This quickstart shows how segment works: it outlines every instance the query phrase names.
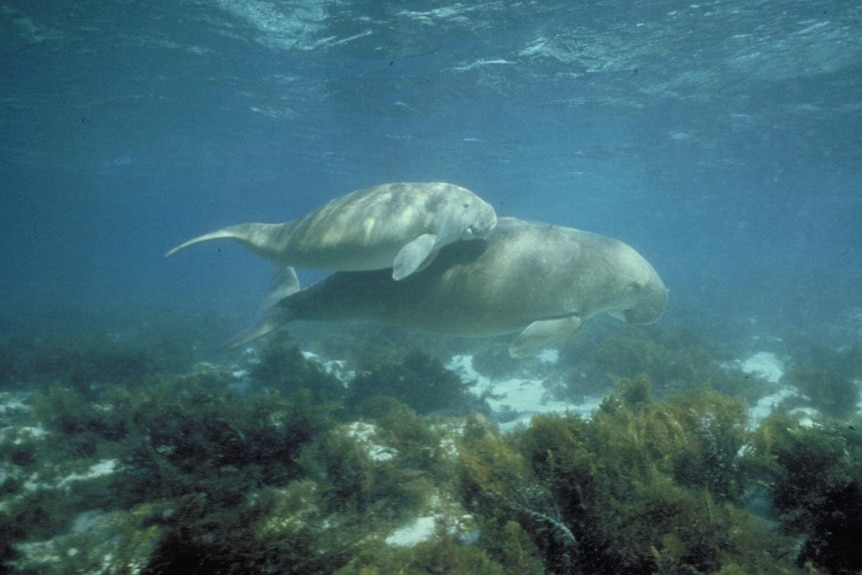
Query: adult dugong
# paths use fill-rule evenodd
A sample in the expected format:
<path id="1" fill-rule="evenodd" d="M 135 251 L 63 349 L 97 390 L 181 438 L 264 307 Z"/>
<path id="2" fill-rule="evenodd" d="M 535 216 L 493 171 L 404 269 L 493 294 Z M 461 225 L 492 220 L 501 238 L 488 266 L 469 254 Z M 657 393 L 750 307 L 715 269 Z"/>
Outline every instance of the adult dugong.
<path id="1" fill-rule="evenodd" d="M 400 282 L 392 281 L 386 272 L 337 272 L 300 291 L 294 271 L 286 268 L 279 294 L 287 295 L 272 306 L 259 324 L 236 338 L 232 345 L 241 345 L 295 320 L 322 321 L 371 320 L 451 335 L 482 336 L 521 331 L 509 350 L 513 357 L 529 355 L 561 339 L 575 334 L 589 317 L 605 312 L 636 325 L 657 322 L 666 308 L 669 293 L 653 266 L 631 247 L 619 240 L 570 228 L 511 218 L 502 218 L 484 241 L 454 243 L 444 248 L 427 268 Z"/>
<path id="2" fill-rule="evenodd" d="M 246 223 L 230 226 L 192 239 L 168 251 L 166 257 L 194 244 L 217 239 L 233 239 L 256 254 L 280 265 L 343 271 L 374 270 L 392 268 L 392 278 L 401 280 L 429 263 L 441 247 L 458 240 L 484 237 L 494 228 L 497 219 L 494 208 L 466 188 L 443 182 L 427 183 L 390 183 L 356 191 L 331 201 L 301 218 L 280 224 Z"/>

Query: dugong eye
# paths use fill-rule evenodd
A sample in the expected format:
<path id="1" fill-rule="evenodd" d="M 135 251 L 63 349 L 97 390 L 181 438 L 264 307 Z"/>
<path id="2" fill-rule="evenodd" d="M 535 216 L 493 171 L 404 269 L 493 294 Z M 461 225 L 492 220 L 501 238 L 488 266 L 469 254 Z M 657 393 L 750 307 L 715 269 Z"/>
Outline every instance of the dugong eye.
<path id="1" fill-rule="evenodd" d="M 643 288 L 643 284 L 642 283 L 637 281 L 633 281 L 627 286 L 627 290 L 630 291 L 635 291 L 639 290 Z"/>

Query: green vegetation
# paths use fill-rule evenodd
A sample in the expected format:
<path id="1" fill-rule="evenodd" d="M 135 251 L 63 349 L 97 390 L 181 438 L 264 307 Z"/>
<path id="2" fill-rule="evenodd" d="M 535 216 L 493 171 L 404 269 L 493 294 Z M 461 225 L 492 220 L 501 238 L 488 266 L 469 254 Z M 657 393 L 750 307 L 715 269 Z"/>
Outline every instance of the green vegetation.
<path id="1" fill-rule="evenodd" d="M 762 483 L 769 486 L 768 492 L 783 531 L 805 539 L 799 556 L 800 562 L 810 561 L 832 573 L 859 573 L 862 569 L 862 551 L 858 543 L 858 533 L 862 532 L 862 431 L 862 418 L 856 416 L 851 424 L 819 422 L 814 425 L 802 423 L 798 418 L 784 415 L 772 417 L 762 424 L 754 435 L 754 444 Z"/>
<path id="2" fill-rule="evenodd" d="M 653 383 L 653 391 L 658 398 L 703 389 L 712 389 L 732 397 L 740 397 L 751 403 L 766 394 L 769 387 L 768 383 L 759 378 L 734 370 L 724 369 L 714 351 L 708 351 L 696 336 L 686 331 L 658 332 L 646 328 L 630 327 L 618 333 L 612 333 L 598 342 L 588 346 L 588 352 L 576 354 L 571 351 L 562 358 L 564 364 L 571 365 L 573 374 L 585 373 L 585 378 L 570 377 L 569 384 L 572 395 L 606 393 L 608 386 L 624 378 L 631 379 L 645 374 Z"/>
<path id="3" fill-rule="evenodd" d="M 861 573 L 862 553 L 854 540 L 862 525 L 862 420 L 837 406 L 852 400 L 845 386 L 859 371 L 856 351 L 810 353 L 788 375 L 825 414 L 822 418 L 780 413 L 753 427 L 746 404 L 763 382 L 728 372 L 692 337 L 633 330 L 602 342 L 594 358 L 578 369 L 599 388 L 613 380 L 613 389 L 592 417 L 544 415 L 510 434 L 502 434 L 435 355 L 419 350 L 397 353 L 368 343 L 349 386 L 303 354 L 289 336 L 276 337 L 245 370 L 202 364 L 191 370 L 174 350 L 169 363 L 152 350 L 91 340 L 47 350 L 0 346 L 0 364 L 10 369 L 0 427 L 0 572 L 52 574 L 98 572 L 386 575 L 391 573 L 496 575 L 509 574 L 803 575 Z M 386 537 L 419 517 L 435 522 L 434 534 L 412 547 L 389 544 Z M 481 360 L 497 366 L 489 350 Z M 20 390 L 27 378 L 33 389 Z"/>
<path id="4" fill-rule="evenodd" d="M 466 391 L 466 386 L 457 375 L 445 369 L 441 361 L 420 351 L 412 351 L 396 362 L 377 362 L 367 367 L 351 383 L 347 402 L 360 414 L 368 408 L 367 403 L 381 396 L 388 396 L 408 405 L 420 414 L 427 414 L 443 411 L 462 413 L 478 405 Z"/>
<path id="5" fill-rule="evenodd" d="M 497 434 L 493 427 L 476 418 L 467 425 L 461 450 L 464 500 L 484 523 L 483 532 L 499 533 L 514 519 L 530 537 L 547 572 L 568 574 L 625 573 L 795 573 L 792 542 L 769 529 L 741 507 L 748 456 L 742 455 L 749 438 L 743 404 L 711 391 L 655 402 L 649 398 L 648 379 L 622 380 L 589 422 L 575 415 L 535 417 L 531 426 L 508 437 Z"/>
<path id="6" fill-rule="evenodd" d="M 852 416 L 860 399 L 860 389 L 854 378 L 862 376 L 862 351 L 856 347 L 837 352 L 818 347 L 812 347 L 798 354 L 797 364 L 784 375 L 783 382 L 794 386 L 809 399 L 810 405 L 825 415 L 840 419 Z"/>
<path id="7" fill-rule="evenodd" d="M 250 375 L 253 389 L 275 390 L 286 398 L 299 391 L 312 394 L 314 400 L 322 402 L 339 400 L 345 393 L 344 385 L 334 376 L 327 373 L 319 363 L 305 360 L 298 346 L 287 332 L 279 332 L 275 338 L 263 352 L 260 362 L 252 366 Z"/>

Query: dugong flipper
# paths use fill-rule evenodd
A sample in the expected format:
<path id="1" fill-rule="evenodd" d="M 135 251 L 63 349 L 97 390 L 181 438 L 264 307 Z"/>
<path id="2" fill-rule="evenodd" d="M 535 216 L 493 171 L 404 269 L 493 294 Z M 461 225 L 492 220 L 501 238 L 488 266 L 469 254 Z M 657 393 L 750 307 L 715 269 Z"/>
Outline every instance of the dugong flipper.
<path id="1" fill-rule="evenodd" d="M 580 329 L 583 324 L 581 316 L 573 314 L 568 317 L 539 320 L 533 322 L 523 330 L 509 348 L 509 352 L 512 357 L 522 357 L 534 354 L 554 343 L 565 338 L 575 335 Z"/>
<path id="2" fill-rule="evenodd" d="M 603 311 L 637 325 L 658 321 L 667 305 L 668 291 L 653 267 L 631 247 L 618 240 L 570 228 L 503 217 L 484 241 L 454 243 L 443 248 L 430 266 L 399 282 L 392 281 L 387 271 L 339 272 L 285 297 L 272 307 L 269 315 L 248 333 L 243 343 L 270 332 L 286 322 L 298 320 L 317 321 L 371 320 L 451 335 L 482 336 L 521 331 L 509 350 L 514 357 L 528 355 L 578 332 L 584 321 Z"/>
<path id="3" fill-rule="evenodd" d="M 169 256 L 191 245 L 217 239 L 233 239 L 258 255 L 282 265 L 343 271 L 355 271 L 393 268 L 392 278 L 401 280 L 427 265 L 444 245 L 463 239 L 486 237 L 496 224 L 496 215 L 492 206 L 465 188 L 447 183 L 430 183 L 391 183 L 356 191 L 331 201 L 302 218 L 280 224 L 246 223 L 230 226 L 192 239 L 168 251 Z"/>

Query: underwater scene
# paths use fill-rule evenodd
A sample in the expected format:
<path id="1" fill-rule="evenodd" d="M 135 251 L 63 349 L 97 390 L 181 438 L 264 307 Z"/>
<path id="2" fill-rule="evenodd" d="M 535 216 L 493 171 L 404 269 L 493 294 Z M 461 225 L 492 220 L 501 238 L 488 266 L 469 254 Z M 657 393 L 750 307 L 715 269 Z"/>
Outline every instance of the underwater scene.
<path id="1" fill-rule="evenodd" d="M 0 574 L 461 575 L 862 575 L 862 5 L 852 1 L 490 0 L 175 0 L 0 0 Z"/>

